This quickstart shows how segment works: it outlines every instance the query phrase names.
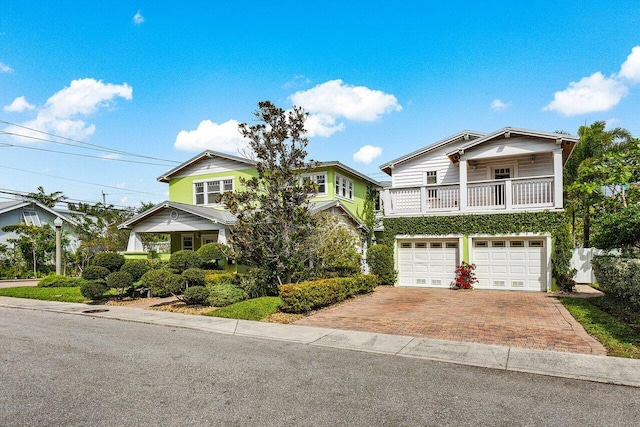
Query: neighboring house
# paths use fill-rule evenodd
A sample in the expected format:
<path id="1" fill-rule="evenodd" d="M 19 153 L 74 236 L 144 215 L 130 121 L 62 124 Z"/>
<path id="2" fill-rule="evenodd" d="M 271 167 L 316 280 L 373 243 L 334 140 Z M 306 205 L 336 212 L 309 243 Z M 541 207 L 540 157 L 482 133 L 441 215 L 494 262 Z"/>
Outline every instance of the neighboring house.
<path id="1" fill-rule="evenodd" d="M 391 186 L 384 189 L 382 198 L 385 211 L 384 226 L 386 238 L 393 241 L 395 249 L 395 266 L 399 273 L 397 284 L 401 286 L 448 287 L 454 278 L 456 266 L 463 261 L 476 264 L 477 289 L 491 289 L 545 291 L 551 289 L 551 258 L 553 237 L 563 220 L 563 167 L 578 140 L 577 136 L 512 128 L 508 127 L 489 134 L 464 131 L 382 165 L 381 169 L 392 178 Z"/>
<path id="2" fill-rule="evenodd" d="M 159 177 L 157 181 L 169 183 L 169 200 L 163 202 L 121 224 L 119 228 L 131 229 L 131 233 L 126 255 L 133 256 L 145 253 L 140 234 L 145 233 L 163 233 L 171 235 L 171 253 L 180 250 L 196 250 L 205 243 L 216 242 L 226 243 L 231 229 L 237 219 L 219 203 L 219 197 L 223 192 L 236 191 L 241 188 L 241 178 L 248 179 L 257 175 L 256 162 L 248 159 L 212 151 L 205 151 Z M 379 183 L 356 171 L 338 162 L 322 162 L 310 172 L 304 175 L 315 181 L 318 187 L 318 194 L 312 198 L 311 212 L 327 211 L 339 215 L 342 221 L 356 228 L 363 228 L 358 218 L 358 212 L 363 209 L 368 187 L 380 189 Z"/>
<path id="3" fill-rule="evenodd" d="M 29 199 L 17 200 L 4 202 L 0 202 L 0 244 L 12 245 L 8 240 L 17 237 L 16 233 L 2 231 L 2 228 L 7 226 L 24 224 L 29 225 L 41 226 L 47 224 L 54 228 L 54 220 L 58 217 L 63 220 L 63 229 L 69 242 L 68 249 L 74 253 L 79 244 L 74 228 L 77 224 L 68 213 L 51 208 L 39 202 Z"/>

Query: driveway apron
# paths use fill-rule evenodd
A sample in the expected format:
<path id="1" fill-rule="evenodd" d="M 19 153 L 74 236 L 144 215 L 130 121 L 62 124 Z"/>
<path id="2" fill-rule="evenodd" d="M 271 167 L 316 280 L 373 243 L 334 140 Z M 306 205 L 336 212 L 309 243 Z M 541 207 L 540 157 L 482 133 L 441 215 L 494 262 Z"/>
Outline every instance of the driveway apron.
<path id="1" fill-rule="evenodd" d="M 588 354 L 606 355 L 606 349 L 596 340 L 588 335 L 584 329 L 569 313 L 555 297 L 537 292 L 476 290 L 471 291 L 427 288 L 407 288 L 379 287 L 371 294 L 318 312 L 295 323 L 301 325 L 449 340 Z"/>

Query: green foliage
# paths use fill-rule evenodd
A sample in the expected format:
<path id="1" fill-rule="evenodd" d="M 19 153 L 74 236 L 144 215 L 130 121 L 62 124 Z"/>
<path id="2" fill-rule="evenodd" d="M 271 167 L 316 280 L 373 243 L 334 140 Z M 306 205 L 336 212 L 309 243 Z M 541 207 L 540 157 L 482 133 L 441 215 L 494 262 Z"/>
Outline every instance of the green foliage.
<path id="1" fill-rule="evenodd" d="M 17 237 L 8 239 L 7 241 L 14 244 L 20 255 L 20 258 L 33 273 L 33 277 L 37 277 L 39 272 L 47 273 L 53 269 L 53 260 L 51 254 L 55 254 L 55 231 L 50 225 L 46 224 L 40 227 L 32 225 L 27 225 L 21 224 L 2 227 L 3 231 L 16 233 Z M 63 235 L 63 247 L 67 244 L 66 240 Z"/>
<path id="2" fill-rule="evenodd" d="M 169 267 L 175 269 L 179 273 L 191 268 L 200 268 L 202 265 L 202 260 L 199 255 L 195 252 L 190 250 L 183 250 L 172 253 L 170 258 Z"/>
<path id="3" fill-rule="evenodd" d="M 189 305 L 208 305 L 209 291 L 205 286 L 193 286 L 186 288 L 182 297 L 182 301 Z"/>
<path id="4" fill-rule="evenodd" d="M 379 245 L 374 245 L 368 248 L 366 258 L 370 271 L 370 273 L 376 275 L 380 284 L 387 285 L 394 285 L 397 277 L 397 271 L 394 270 L 394 255 L 392 247 L 385 245 L 377 244 Z"/>
<path id="5" fill-rule="evenodd" d="M 109 270 L 109 272 L 114 272 L 119 271 L 121 267 L 125 264 L 125 260 L 124 256 L 114 252 L 103 252 L 95 255 L 95 256 L 92 260 L 90 265 L 103 267 Z"/>
<path id="6" fill-rule="evenodd" d="M 572 247 L 573 249 L 571 234 L 567 224 L 561 224 L 556 229 L 552 241 L 552 251 L 551 255 L 552 269 L 552 277 L 556 279 L 556 285 L 560 287 L 563 291 L 570 292 L 574 291 L 576 282 L 572 278 L 575 276 L 576 270 L 571 268 Z"/>
<path id="7" fill-rule="evenodd" d="M 297 284 L 287 284 L 279 287 L 280 297 L 282 300 L 282 311 L 294 313 L 302 313 L 339 302 L 355 294 L 371 292 L 377 284 L 377 278 L 373 275 L 360 275 L 355 277 L 326 279 L 299 283 Z"/>
<path id="8" fill-rule="evenodd" d="M 248 299 L 248 295 L 240 287 L 227 283 L 220 283 L 212 286 L 208 286 L 209 295 L 208 300 L 209 305 L 216 307 L 224 307 L 234 303 Z"/>
<path id="9" fill-rule="evenodd" d="M 593 235 L 592 242 L 595 247 L 606 250 L 615 249 L 622 249 L 623 253 L 630 254 L 640 250 L 640 204 L 633 204 L 617 212 L 609 212 L 603 211 L 599 213 L 593 224 Z"/>
<path id="10" fill-rule="evenodd" d="M 319 213 L 316 219 L 316 226 L 310 241 L 315 242 L 313 252 L 314 252 L 313 265 L 315 269 L 315 276 L 320 278 L 327 277 L 339 277 L 357 274 L 361 271 L 361 257 L 357 250 L 359 243 L 359 236 L 357 232 L 341 222 L 339 218 L 332 214 L 326 213 Z"/>
<path id="11" fill-rule="evenodd" d="M 241 275 L 234 273 L 206 273 L 205 278 L 206 284 L 212 286 L 222 284 L 238 285 L 240 283 L 240 279 Z"/>
<path id="12" fill-rule="evenodd" d="M 260 269 L 255 269 L 255 268 L 244 274 L 238 274 L 238 279 L 235 283 L 248 294 L 250 298 L 255 298 L 264 297 L 271 294 L 277 294 L 277 287 L 271 288 L 264 283 L 263 280 L 268 280 L 268 276 L 264 279 L 265 276 Z"/>
<path id="13" fill-rule="evenodd" d="M 70 287 L 79 286 L 83 279 L 52 274 L 45 277 L 38 282 L 38 287 Z"/>
<path id="14" fill-rule="evenodd" d="M 208 269 L 219 270 L 223 270 L 226 268 L 228 259 L 232 254 L 231 248 L 224 244 L 216 242 L 210 243 L 201 246 L 197 251 L 197 253 L 201 258 L 204 267 Z"/>
<path id="15" fill-rule="evenodd" d="M 120 271 L 129 273 L 132 277 L 134 282 L 139 281 L 144 274 L 152 268 L 151 263 L 147 260 L 127 260 L 124 264 L 120 269 Z"/>
<path id="16" fill-rule="evenodd" d="M 238 219 L 231 237 L 231 244 L 238 250 L 244 263 L 253 266 L 260 266 L 270 278 L 264 282 L 267 287 L 310 277 L 309 262 L 312 257 L 312 249 L 309 240 L 313 230 L 313 216 L 309 210 L 310 195 L 317 193 L 317 186 L 309 180 L 301 179 L 309 166 L 305 161 L 308 142 L 305 133 L 304 123 L 307 115 L 297 106 L 288 111 L 278 108 L 268 101 L 258 103 L 259 108 L 255 115 L 260 123 L 250 126 L 244 123 L 239 126 L 240 132 L 248 141 L 250 150 L 255 154 L 257 175 L 249 180 L 241 179 L 241 190 L 223 194 L 223 203 Z"/>
<path id="17" fill-rule="evenodd" d="M 640 310 L 640 259 L 631 259 L 608 256 L 595 256 L 592 261 L 595 276 L 601 290 L 607 294 L 628 302 Z"/>
<path id="18" fill-rule="evenodd" d="M 90 300 L 96 300 L 101 298 L 108 290 L 108 286 L 102 281 L 87 280 L 83 282 L 80 286 L 80 291 L 82 295 L 86 298 Z"/>
<path id="19" fill-rule="evenodd" d="M 214 310 L 206 314 L 207 315 L 217 317 L 250 320 L 258 321 L 265 318 L 278 311 L 278 307 L 281 305 L 282 301 L 279 297 L 262 297 L 247 300 L 232 304 L 226 307 Z"/>
<path id="20" fill-rule="evenodd" d="M 367 191 L 366 198 L 363 205 L 362 211 L 357 210 L 357 215 L 360 219 L 362 223 L 366 228 L 366 239 L 367 247 L 373 246 L 372 245 L 375 229 L 381 226 L 382 222 L 382 216 L 377 215 L 376 208 L 377 202 L 379 199 L 379 191 L 367 185 Z"/>
<path id="21" fill-rule="evenodd" d="M 106 278 L 106 283 L 109 288 L 115 288 L 119 296 L 122 296 L 125 292 L 128 289 L 132 286 L 133 282 L 133 278 L 130 273 L 122 271 L 116 271 L 109 274 Z"/>
<path id="22" fill-rule="evenodd" d="M 0 288 L 0 296 L 41 300 L 54 301 L 73 302 L 78 303 L 86 301 L 86 298 L 81 294 L 79 286 L 69 287 L 44 287 L 22 286 L 24 287 L 6 288 Z"/>
<path id="23" fill-rule="evenodd" d="M 185 280 L 188 287 L 197 286 L 203 286 L 206 284 L 205 275 L 205 271 L 201 269 L 197 268 L 193 268 L 182 271 L 182 275 Z"/>
<path id="24" fill-rule="evenodd" d="M 43 186 L 37 186 L 37 192 L 28 193 L 27 197 L 33 200 L 39 201 L 41 203 L 49 207 L 53 207 L 59 202 L 61 202 L 67 199 L 63 192 L 58 191 L 48 194 L 44 190 Z"/>
<path id="25" fill-rule="evenodd" d="M 186 284 L 184 278 L 180 275 L 172 273 L 167 270 L 159 269 L 161 270 L 150 270 L 143 275 L 140 281 L 140 285 L 150 289 L 153 296 L 158 297 L 164 297 L 181 294 L 185 288 Z"/>
<path id="26" fill-rule="evenodd" d="M 104 280 L 111 273 L 106 267 L 98 266 L 93 266 L 93 265 L 85 268 L 82 273 L 82 278 L 86 280 Z"/>

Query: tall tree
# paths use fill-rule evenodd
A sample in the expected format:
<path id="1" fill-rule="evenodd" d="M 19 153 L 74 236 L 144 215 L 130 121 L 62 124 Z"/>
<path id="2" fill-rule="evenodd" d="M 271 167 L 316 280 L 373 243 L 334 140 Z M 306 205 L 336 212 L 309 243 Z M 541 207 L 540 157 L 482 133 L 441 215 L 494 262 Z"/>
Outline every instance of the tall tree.
<path id="1" fill-rule="evenodd" d="M 242 261 L 261 267 L 266 276 L 266 285 L 272 293 L 277 285 L 307 278 L 310 273 L 309 264 L 313 255 L 309 239 L 313 231 L 314 219 L 309 209 L 309 196 L 317 192 L 317 186 L 309 180 L 302 179 L 302 175 L 308 168 L 306 161 L 308 140 L 305 136 L 304 123 L 307 115 L 299 106 L 287 111 L 273 105 L 270 101 L 259 102 L 255 115 L 260 123 L 250 126 L 245 123 L 239 125 L 240 132 L 247 139 L 256 161 L 257 176 L 247 180 L 241 179 L 242 187 L 239 191 L 223 194 L 223 201 L 226 207 L 239 218 L 230 237 L 231 244 L 240 252 Z"/>
<path id="2" fill-rule="evenodd" d="M 59 191 L 47 194 L 42 186 L 37 187 L 37 192 L 28 193 L 27 197 L 34 200 L 38 201 L 45 205 L 49 207 L 53 207 L 59 202 L 61 202 L 67 199 L 63 192 Z"/>
<path id="3" fill-rule="evenodd" d="M 599 159 L 606 153 L 624 150 L 633 140 L 631 133 L 623 128 L 615 128 L 611 130 L 606 130 L 606 123 L 602 121 L 597 121 L 589 126 L 581 126 L 578 131 L 580 140 L 566 164 L 564 170 L 564 181 L 567 192 L 567 209 L 572 217 L 572 232 L 575 243 L 577 231 L 577 217 L 581 217 L 581 223 L 583 231 L 582 242 L 583 247 L 590 247 L 590 235 L 592 207 L 596 202 L 589 193 L 579 192 L 569 190 L 578 178 L 578 171 L 581 164 Z"/>

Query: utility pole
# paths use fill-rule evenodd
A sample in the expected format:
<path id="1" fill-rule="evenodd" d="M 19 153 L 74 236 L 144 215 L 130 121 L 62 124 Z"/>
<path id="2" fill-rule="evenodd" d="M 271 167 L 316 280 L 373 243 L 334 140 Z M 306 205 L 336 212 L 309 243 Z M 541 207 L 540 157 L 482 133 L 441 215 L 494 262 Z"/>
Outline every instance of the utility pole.
<path id="1" fill-rule="evenodd" d="M 105 191 L 101 191 L 103 200 L 103 205 L 106 206 L 106 195 L 109 195 L 103 192 Z"/>

